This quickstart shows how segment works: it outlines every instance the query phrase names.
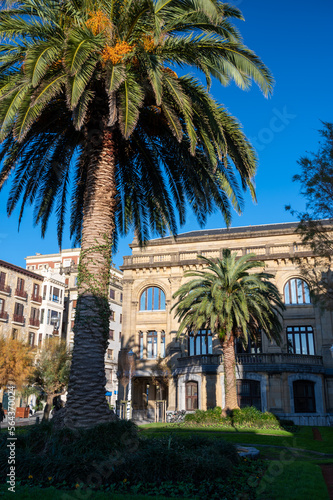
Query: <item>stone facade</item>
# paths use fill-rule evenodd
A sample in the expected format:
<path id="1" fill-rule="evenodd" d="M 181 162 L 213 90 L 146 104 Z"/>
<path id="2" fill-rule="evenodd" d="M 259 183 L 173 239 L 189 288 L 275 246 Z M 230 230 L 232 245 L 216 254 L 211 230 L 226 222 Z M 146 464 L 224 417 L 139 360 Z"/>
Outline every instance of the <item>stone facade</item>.
<path id="1" fill-rule="evenodd" d="M 4 261 L 0 260 L 0 336 L 15 338 L 29 344 L 33 347 L 37 345 L 37 336 L 40 326 L 40 312 L 42 301 L 42 289 L 44 278 L 39 275 Z"/>
<path id="2" fill-rule="evenodd" d="M 176 240 L 170 237 L 151 241 L 142 249 L 135 240 L 132 245 L 132 255 L 124 257 L 123 272 L 124 308 L 123 351 L 132 349 L 135 354 L 135 369 L 132 382 L 133 412 L 146 417 L 153 415 L 159 405 L 158 401 L 165 401 L 167 411 L 201 409 L 224 405 L 224 390 L 223 355 L 219 341 L 204 330 L 201 337 L 190 340 L 187 336 L 177 338 L 178 323 L 171 309 L 173 302 L 172 296 L 184 281 L 184 271 L 204 268 L 197 256 L 202 255 L 211 258 L 221 257 L 223 248 L 228 248 L 240 255 L 254 253 L 257 259 L 262 260 L 285 301 L 286 307 L 283 316 L 282 345 L 269 342 L 262 334 L 261 343 L 244 348 L 237 346 L 237 372 L 239 401 L 241 405 L 252 404 L 263 410 L 269 410 L 282 417 L 291 419 L 295 422 L 322 425 L 329 423 L 333 412 L 333 360 L 330 349 L 333 343 L 332 312 L 322 311 L 311 303 L 307 284 L 302 277 L 297 266 L 297 258 L 304 259 L 311 264 L 314 258 L 309 248 L 304 246 L 295 232 L 297 223 L 287 223 L 229 229 L 203 230 L 179 235 Z M 121 399 L 127 399 L 127 388 L 120 385 Z"/>

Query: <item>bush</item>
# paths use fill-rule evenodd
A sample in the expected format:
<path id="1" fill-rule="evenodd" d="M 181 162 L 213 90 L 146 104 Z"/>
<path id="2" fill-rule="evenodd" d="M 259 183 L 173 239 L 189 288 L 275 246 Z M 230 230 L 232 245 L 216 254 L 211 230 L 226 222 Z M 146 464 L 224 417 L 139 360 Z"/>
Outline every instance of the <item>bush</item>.
<path id="1" fill-rule="evenodd" d="M 198 410 L 193 414 L 188 414 L 185 418 L 185 423 L 207 425 L 217 424 L 228 427 L 233 426 L 233 427 L 258 428 L 279 428 L 280 426 L 278 419 L 271 413 L 267 412 L 262 412 L 254 407 L 246 407 L 242 409 L 237 409 L 230 412 L 229 416 L 225 417 L 221 416 L 222 410 L 220 406 L 206 411 Z"/>
<path id="2" fill-rule="evenodd" d="M 233 444 L 222 441 L 213 441 L 208 438 L 193 436 L 189 438 L 181 437 L 157 438 L 153 439 L 139 437 L 136 425 L 127 421 L 121 421 L 100 425 L 92 429 L 72 431 L 68 429 L 53 431 L 52 421 L 31 427 L 24 435 L 18 435 L 16 443 L 16 478 L 29 484 L 50 485 L 66 485 L 70 487 L 82 483 L 92 486 L 118 484 L 124 480 L 132 485 L 154 482 L 157 487 L 165 483 L 187 482 L 197 487 L 204 481 L 213 481 L 218 477 L 228 478 L 233 474 L 234 466 L 239 463 L 238 454 Z M 0 478 L 5 483 L 8 470 L 6 441 L 1 435 L 0 456 Z"/>

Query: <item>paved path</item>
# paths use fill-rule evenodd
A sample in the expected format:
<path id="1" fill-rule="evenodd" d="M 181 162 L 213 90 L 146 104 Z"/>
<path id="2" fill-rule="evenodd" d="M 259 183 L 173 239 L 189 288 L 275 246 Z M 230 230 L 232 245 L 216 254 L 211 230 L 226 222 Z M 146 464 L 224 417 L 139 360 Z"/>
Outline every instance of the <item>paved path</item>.
<path id="1" fill-rule="evenodd" d="M 27 418 L 22 418 L 16 417 L 15 420 L 15 426 L 18 427 L 23 426 L 32 425 L 36 423 L 36 418 L 38 417 L 40 422 L 42 419 L 43 415 L 43 411 L 38 411 L 33 415 Z M 8 427 L 8 420 L 7 415 L 5 419 L 0 425 L 1 429 L 7 429 Z"/>

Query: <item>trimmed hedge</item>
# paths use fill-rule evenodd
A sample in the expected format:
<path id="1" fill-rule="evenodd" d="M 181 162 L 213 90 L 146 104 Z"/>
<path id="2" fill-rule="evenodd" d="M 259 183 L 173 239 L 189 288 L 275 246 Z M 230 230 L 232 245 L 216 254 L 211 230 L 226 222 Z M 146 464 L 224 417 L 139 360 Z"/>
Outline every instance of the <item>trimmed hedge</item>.
<path id="1" fill-rule="evenodd" d="M 271 412 L 262 412 L 253 406 L 251 407 L 246 407 L 242 409 L 237 409 L 230 411 L 230 414 L 226 417 L 222 417 L 222 409 L 218 407 L 206 411 L 202 410 L 196 410 L 196 412 L 192 414 L 187 414 L 185 418 L 185 423 L 191 424 L 208 425 L 216 424 L 228 427 L 251 428 L 264 428 L 268 429 L 281 427 L 278 419 Z"/>

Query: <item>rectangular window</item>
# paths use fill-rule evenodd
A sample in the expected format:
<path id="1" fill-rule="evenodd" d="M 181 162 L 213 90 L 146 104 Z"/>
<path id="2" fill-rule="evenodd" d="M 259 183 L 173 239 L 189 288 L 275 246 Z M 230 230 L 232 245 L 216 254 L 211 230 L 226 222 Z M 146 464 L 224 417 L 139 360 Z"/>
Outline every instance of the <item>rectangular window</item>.
<path id="1" fill-rule="evenodd" d="M 2 272 L 0 272 L 0 283 L 4 285 L 5 285 L 6 281 L 6 273 Z"/>
<path id="2" fill-rule="evenodd" d="M 51 313 L 49 315 L 49 324 L 54 325 L 52 326 L 56 329 L 59 329 L 61 320 L 61 313 L 57 311 L 51 310 L 47 312 Z"/>
<path id="3" fill-rule="evenodd" d="M 109 340 L 114 340 L 114 330 L 110 329 L 109 332 Z"/>
<path id="4" fill-rule="evenodd" d="M 163 358 L 164 358 L 166 354 L 165 347 L 165 336 L 164 332 L 162 332 L 161 337 L 160 353 L 160 357 Z"/>
<path id="5" fill-rule="evenodd" d="M 140 353 L 140 359 L 144 358 L 143 357 L 143 351 L 144 347 L 143 342 L 143 334 L 144 333 L 140 332 L 139 337 Z"/>
<path id="6" fill-rule="evenodd" d="M 72 307 L 74 309 L 76 309 L 77 305 L 77 300 L 73 300 Z"/>
<path id="7" fill-rule="evenodd" d="M 42 333 L 40 333 L 38 339 L 38 347 L 41 348 L 42 344 L 42 337 L 43 337 Z"/>
<path id="8" fill-rule="evenodd" d="M 46 298 L 47 292 L 47 285 L 44 285 L 43 290 L 43 300 L 47 299 Z"/>
<path id="9" fill-rule="evenodd" d="M 32 347 L 34 347 L 35 341 L 35 334 L 33 332 L 29 332 L 29 345 Z"/>
<path id="10" fill-rule="evenodd" d="M 115 290 L 111 289 L 110 290 L 110 299 L 114 300 L 115 298 Z"/>
<path id="11" fill-rule="evenodd" d="M 45 310 L 43 309 L 41 309 L 41 324 L 45 323 L 44 322 L 44 318 Z"/>
<path id="12" fill-rule="evenodd" d="M 14 312 L 15 315 L 19 316 L 23 316 L 24 308 L 24 306 L 23 305 L 19 303 L 15 303 Z"/>
<path id="13" fill-rule="evenodd" d="M 52 301 L 58 303 L 59 303 L 60 299 L 60 290 L 58 288 L 54 287 L 53 286 Z"/>
<path id="14" fill-rule="evenodd" d="M 120 330 L 119 335 L 119 342 L 121 342 L 121 337 L 122 333 Z"/>
<path id="15" fill-rule="evenodd" d="M 212 335 L 210 330 L 203 329 L 198 331 L 195 335 L 191 332 L 188 338 L 188 348 L 189 356 L 213 354 Z"/>
<path id="16" fill-rule="evenodd" d="M 71 323 L 71 331 L 73 331 L 74 325 L 74 320 L 72 320 Z"/>
<path id="17" fill-rule="evenodd" d="M 107 358 L 109 359 L 113 359 L 113 349 L 107 349 Z"/>
<path id="18" fill-rule="evenodd" d="M 116 312 L 112 311 L 110 313 L 110 319 L 111 321 L 115 321 L 115 313 Z"/>
<path id="19" fill-rule="evenodd" d="M 124 301 L 123 300 L 123 293 L 120 293 L 120 302 Z"/>
<path id="20" fill-rule="evenodd" d="M 312 326 L 304 326 L 300 327 L 296 326 L 294 327 L 287 327 L 287 340 L 288 352 L 289 354 L 308 355 L 315 355 L 314 342 L 314 335 Z"/>
<path id="21" fill-rule="evenodd" d="M 5 303 L 4 299 L 0 298 L 0 314 L 4 312 L 4 307 Z"/>
<path id="22" fill-rule="evenodd" d="M 34 284 L 33 287 L 33 295 L 34 297 L 38 297 L 39 295 L 39 286 L 38 284 Z"/>
<path id="23" fill-rule="evenodd" d="M 122 314 L 120 314 L 120 323 L 122 323 Z"/>
<path id="24" fill-rule="evenodd" d="M 24 291 L 24 283 L 25 283 L 24 279 L 20 278 L 17 278 L 17 289 L 20 291 Z"/>
<path id="25" fill-rule="evenodd" d="M 149 331 L 147 334 L 147 358 L 150 359 L 155 359 L 157 356 L 157 332 L 155 331 Z"/>
<path id="26" fill-rule="evenodd" d="M 32 307 L 31 309 L 30 318 L 34 320 L 38 320 L 39 318 L 39 310 L 36 308 Z"/>

